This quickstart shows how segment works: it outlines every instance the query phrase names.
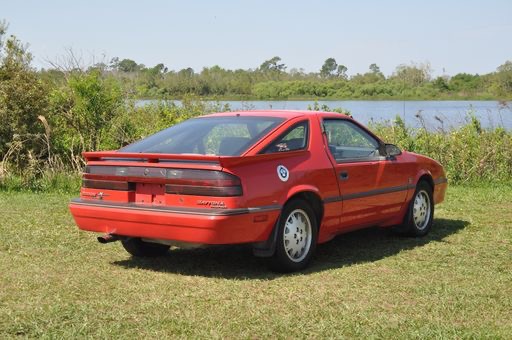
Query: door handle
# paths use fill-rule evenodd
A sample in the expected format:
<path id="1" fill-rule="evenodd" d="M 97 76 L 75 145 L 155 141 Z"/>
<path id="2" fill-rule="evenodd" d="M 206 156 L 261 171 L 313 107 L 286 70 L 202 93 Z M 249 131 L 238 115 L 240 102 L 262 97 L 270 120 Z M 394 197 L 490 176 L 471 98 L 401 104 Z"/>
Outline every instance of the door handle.
<path id="1" fill-rule="evenodd" d="M 348 173 L 347 171 L 344 171 L 340 172 L 339 176 L 341 180 L 347 180 L 349 178 Z"/>

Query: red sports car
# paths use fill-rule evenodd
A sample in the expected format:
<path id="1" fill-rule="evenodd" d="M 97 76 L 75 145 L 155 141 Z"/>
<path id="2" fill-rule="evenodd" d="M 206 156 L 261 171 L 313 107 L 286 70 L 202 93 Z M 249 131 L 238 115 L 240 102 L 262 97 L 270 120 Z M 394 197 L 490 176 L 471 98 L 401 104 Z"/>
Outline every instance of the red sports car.
<path id="1" fill-rule="evenodd" d="M 171 245 L 251 244 L 255 255 L 269 258 L 274 269 L 282 271 L 300 270 L 309 264 L 317 244 L 328 241 L 338 234 L 371 226 L 390 227 L 413 236 L 423 236 L 431 230 L 435 204 L 443 201 L 448 181 L 442 166 L 434 160 L 385 143 L 363 126 L 347 116 L 336 113 L 293 111 L 248 111 L 212 114 L 188 120 L 116 151 L 83 153 L 87 161 L 80 197 L 70 202 L 70 209 L 79 229 L 104 233 L 98 240 L 103 243 L 120 240 L 127 251 L 134 256 L 155 256 L 165 254 Z"/>

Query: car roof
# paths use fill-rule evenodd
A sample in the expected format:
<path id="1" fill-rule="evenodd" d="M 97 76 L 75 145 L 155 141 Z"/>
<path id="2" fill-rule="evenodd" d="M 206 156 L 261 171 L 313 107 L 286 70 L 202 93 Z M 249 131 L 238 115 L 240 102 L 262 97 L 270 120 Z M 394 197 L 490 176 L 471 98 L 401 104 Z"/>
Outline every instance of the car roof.
<path id="1" fill-rule="evenodd" d="M 218 117 L 241 116 L 253 116 L 272 117 L 276 117 L 289 119 L 297 117 L 306 116 L 316 116 L 320 114 L 323 116 L 351 119 L 349 116 L 335 112 L 325 112 L 305 110 L 250 110 L 246 111 L 237 111 L 216 113 L 205 115 L 201 117 Z"/>

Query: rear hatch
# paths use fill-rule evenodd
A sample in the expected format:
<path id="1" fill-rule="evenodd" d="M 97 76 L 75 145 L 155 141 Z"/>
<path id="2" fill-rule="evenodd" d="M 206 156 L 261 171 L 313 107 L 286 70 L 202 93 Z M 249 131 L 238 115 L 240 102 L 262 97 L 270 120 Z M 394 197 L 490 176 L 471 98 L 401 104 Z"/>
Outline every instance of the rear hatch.
<path id="1" fill-rule="evenodd" d="M 130 153 L 111 151 L 113 152 L 87 152 L 83 154 L 88 162 L 83 175 L 81 194 L 81 200 L 97 200 L 105 202 L 158 206 L 168 206 L 188 208 L 215 208 L 220 209 L 240 207 L 240 200 L 243 194 L 241 181 L 238 177 L 223 168 L 221 157 L 206 155 Z M 237 157 L 229 157 L 234 161 Z"/>

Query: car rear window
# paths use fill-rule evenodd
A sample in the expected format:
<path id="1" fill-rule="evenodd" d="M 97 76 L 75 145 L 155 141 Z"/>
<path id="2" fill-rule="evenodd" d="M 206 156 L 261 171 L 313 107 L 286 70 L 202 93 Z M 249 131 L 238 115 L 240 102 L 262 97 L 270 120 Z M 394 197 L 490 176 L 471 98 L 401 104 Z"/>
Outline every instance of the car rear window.
<path id="1" fill-rule="evenodd" d="M 226 117 L 204 117 L 191 119 L 166 129 L 146 138 L 122 148 L 119 152 L 148 153 L 193 154 L 228 156 L 236 156 L 241 154 L 281 123 L 285 119 L 274 117 L 232 116 Z"/>

